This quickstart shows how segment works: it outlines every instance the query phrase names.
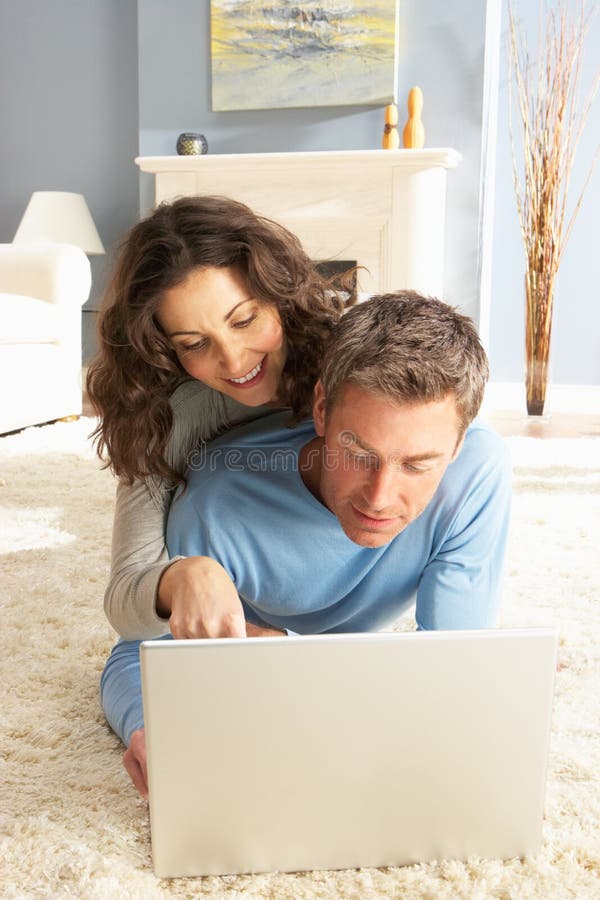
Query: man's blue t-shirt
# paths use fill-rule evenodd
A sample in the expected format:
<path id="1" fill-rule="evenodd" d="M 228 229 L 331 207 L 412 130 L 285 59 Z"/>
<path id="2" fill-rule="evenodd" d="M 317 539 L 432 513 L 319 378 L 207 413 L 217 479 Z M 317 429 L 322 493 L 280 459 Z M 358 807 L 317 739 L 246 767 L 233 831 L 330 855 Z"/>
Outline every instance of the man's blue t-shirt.
<path id="1" fill-rule="evenodd" d="M 450 464 L 426 510 L 390 542 L 379 548 L 363 548 L 347 538 L 335 516 L 308 491 L 298 470 L 298 451 L 315 436 L 312 420 L 290 430 L 286 425 L 288 414 L 278 413 L 241 427 L 212 442 L 191 459 L 186 486 L 171 506 L 166 537 L 171 555 L 208 555 L 221 563 L 235 583 L 248 620 L 300 633 L 353 632 L 386 628 L 416 600 L 416 623 L 422 629 L 486 628 L 494 623 L 500 596 L 502 565 L 508 529 L 511 488 L 510 464 L 504 442 L 485 426 L 475 423 L 468 430 L 458 457 Z M 120 641 L 115 647 L 101 677 L 102 704 L 110 726 L 127 745 L 133 732 L 143 725 L 138 641 Z"/>
<path id="2" fill-rule="evenodd" d="M 167 527 L 167 544 L 171 555 L 206 555 L 219 561 L 235 583 L 248 620 L 304 634 L 365 631 L 386 628 L 416 600 L 416 624 L 423 629 L 481 628 L 494 624 L 500 594 L 502 565 L 508 528 L 512 473 L 503 439 L 482 424 L 474 423 L 468 430 L 458 457 L 449 465 L 432 500 L 419 517 L 382 548 L 362 548 L 347 537 L 335 516 L 304 486 L 298 465 L 299 450 L 316 436 L 311 419 L 291 429 L 286 425 L 290 414 L 279 412 L 233 430 L 194 454 L 186 485 L 172 504 Z"/>

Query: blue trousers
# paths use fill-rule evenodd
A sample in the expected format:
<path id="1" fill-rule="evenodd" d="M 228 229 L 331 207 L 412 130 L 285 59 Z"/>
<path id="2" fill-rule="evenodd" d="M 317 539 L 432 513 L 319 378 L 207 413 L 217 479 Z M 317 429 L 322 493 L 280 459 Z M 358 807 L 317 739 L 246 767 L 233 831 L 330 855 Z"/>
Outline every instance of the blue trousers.
<path id="1" fill-rule="evenodd" d="M 139 651 L 141 641 L 130 641 L 120 640 L 113 649 L 107 661 L 101 677 L 100 686 L 101 703 L 108 723 L 115 733 L 120 737 L 124 744 L 128 747 L 132 733 L 144 726 Z M 159 640 L 172 640 L 172 634 L 166 634 Z"/>

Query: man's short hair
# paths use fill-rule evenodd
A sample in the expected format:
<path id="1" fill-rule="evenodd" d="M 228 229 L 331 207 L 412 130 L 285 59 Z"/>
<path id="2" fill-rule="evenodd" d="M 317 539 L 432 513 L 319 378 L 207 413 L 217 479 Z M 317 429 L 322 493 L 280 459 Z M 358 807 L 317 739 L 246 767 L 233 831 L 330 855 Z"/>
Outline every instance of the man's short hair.
<path id="1" fill-rule="evenodd" d="M 345 385 L 350 383 L 401 404 L 411 404 L 443 400 L 449 393 L 454 393 L 462 434 L 478 413 L 489 374 L 488 360 L 472 320 L 440 300 L 424 296 L 414 291 L 407 290 L 375 296 L 348 311 L 337 326 L 327 345 L 321 370 L 321 378 L 329 411 Z"/>

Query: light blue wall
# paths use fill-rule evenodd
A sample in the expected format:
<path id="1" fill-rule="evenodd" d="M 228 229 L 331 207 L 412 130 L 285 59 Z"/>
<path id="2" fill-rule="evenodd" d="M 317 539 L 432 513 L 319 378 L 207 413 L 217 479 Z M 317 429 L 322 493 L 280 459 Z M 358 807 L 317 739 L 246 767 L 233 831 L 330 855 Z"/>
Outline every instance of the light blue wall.
<path id="1" fill-rule="evenodd" d="M 42 189 L 71 190 L 85 194 L 109 255 L 92 259 L 94 290 L 88 308 L 96 307 L 110 267 L 114 248 L 140 211 L 152 206 L 152 180 L 142 180 L 140 202 L 138 174 L 132 160 L 139 152 L 146 155 L 174 153 L 177 134 L 188 129 L 206 133 L 212 153 L 331 149 L 363 149 L 380 147 L 384 110 L 358 107 L 219 113 L 210 111 L 209 0 L 3 0 L 0 4 L 0 119 L 3 139 L 0 143 L 0 241 L 11 241 L 31 192 Z M 521 381 L 523 369 L 523 255 L 513 192 L 507 124 L 507 62 L 501 58 L 498 117 L 497 180 L 486 179 L 482 149 L 484 51 L 486 4 L 483 0 L 400 0 L 403 26 L 399 81 L 401 95 L 417 83 L 423 88 L 427 146 L 452 146 L 464 155 L 460 167 L 448 174 L 445 298 L 480 319 L 480 236 L 482 195 L 494 197 L 489 348 L 494 379 Z M 600 175 L 595 172 L 559 275 L 552 356 L 554 382 L 600 384 L 600 264 L 598 214 L 600 203 Z M 600 104 L 597 100 L 579 152 L 573 179 L 574 189 L 580 184 L 600 132 Z M 600 57 L 600 19 L 597 15 L 589 38 L 584 83 L 588 83 Z M 514 0 L 530 29 L 534 32 L 539 0 Z M 86 356 L 91 352 L 93 314 L 84 315 Z M 487 0 L 492 20 L 499 0 Z M 504 53 L 506 25 L 503 8 L 502 45 Z"/>
<path id="2" fill-rule="evenodd" d="M 556 286 L 554 320 L 551 349 L 550 380 L 558 384 L 600 384 L 600 166 L 590 182 L 563 259 Z M 506 9 L 503 9 L 501 74 L 499 94 L 497 156 L 493 251 L 493 268 L 489 351 L 494 379 L 500 381 L 521 381 L 523 376 L 524 336 L 524 252 L 518 221 L 512 174 L 508 102 L 508 25 Z M 600 97 L 597 97 L 577 153 L 571 184 L 573 202 L 579 194 L 600 138 Z M 597 73 L 600 56 L 600 15 L 596 15 L 587 39 L 581 83 L 586 92 Z M 538 0 L 514 0 L 520 22 L 525 29 L 531 53 L 535 53 L 538 17 Z M 572 0 L 568 5 L 573 13 L 579 4 Z"/>
<path id="3" fill-rule="evenodd" d="M 201 131 L 207 136 L 210 153 L 256 152 L 380 148 L 383 128 L 383 108 L 354 107 L 310 108 L 310 96 L 305 109 L 212 113 L 210 98 L 210 26 L 209 3 L 187 0 L 167 4 L 159 0 L 138 0 L 139 34 L 140 146 L 141 155 L 167 155 L 175 153 L 176 136 L 183 131 Z M 402 41 L 398 91 L 405 97 L 412 86 L 419 85 L 424 93 L 424 118 L 427 146 L 453 147 L 465 157 L 459 168 L 449 173 L 446 262 L 446 299 L 461 306 L 471 315 L 478 317 L 479 293 L 478 248 L 485 15 L 485 4 L 478 0 L 455 0 L 449 5 L 430 0 L 401 0 Z M 142 176 L 141 207 L 144 212 L 153 204 L 152 177 Z"/>
<path id="4" fill-rule="evenodd" d="M 91 258 L 93 280 L 92 293 L 83 314 L 84 360 L 93 352 L 95 314 L 113 257 L 113 247 L 138 214 L 138 178 L 133 162 L 138 146 L 137 95 L 137 29 L 135 0 L 0 0 L 0 173 L 0 242 L 11 242 L 33 190 L 63 190 L 84 194 L 108 255 Z"/>

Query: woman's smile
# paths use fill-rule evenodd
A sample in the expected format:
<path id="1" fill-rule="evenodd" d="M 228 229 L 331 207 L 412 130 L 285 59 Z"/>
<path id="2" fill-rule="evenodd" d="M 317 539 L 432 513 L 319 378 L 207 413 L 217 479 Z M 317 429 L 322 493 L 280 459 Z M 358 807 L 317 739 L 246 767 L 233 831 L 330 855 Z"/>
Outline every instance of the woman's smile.
<path id="1" fill-rule="evenodd" d="M 264 357 L 258 365 L 244 375 L 238 378 L 230 378 L 225 380 L 240 387 L 254 386 L 259 381 L 259 376 L 263 377 L 266 370 L 266 357 Z"/>

